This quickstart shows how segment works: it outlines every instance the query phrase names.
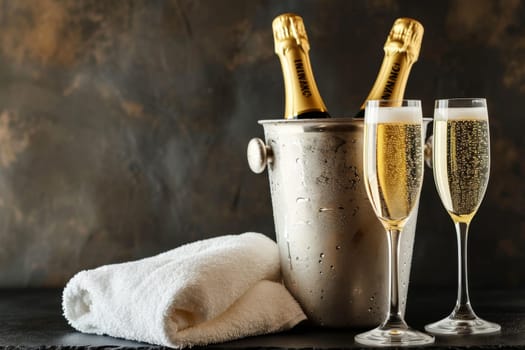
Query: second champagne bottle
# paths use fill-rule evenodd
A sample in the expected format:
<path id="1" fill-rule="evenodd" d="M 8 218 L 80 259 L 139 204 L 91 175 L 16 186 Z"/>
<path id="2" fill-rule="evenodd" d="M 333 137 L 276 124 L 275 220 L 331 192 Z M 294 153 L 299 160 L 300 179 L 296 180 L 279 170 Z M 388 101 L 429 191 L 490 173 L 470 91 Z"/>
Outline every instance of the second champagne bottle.
<path id="1" fill-rule="evenodd" d="M 368 96 L 355 116 L 357 118 L 363 118 L 366 102 L 370 100 L 403 100 L 404 94 L 408 78 L 412 65 L 417 61 L 419 54 L 423 37 L 424 29 L 421 23 L 411 18 L 398 18 L 394 23 L 385 43 L 384 47 L 385 55 L 375 82 Z"/>

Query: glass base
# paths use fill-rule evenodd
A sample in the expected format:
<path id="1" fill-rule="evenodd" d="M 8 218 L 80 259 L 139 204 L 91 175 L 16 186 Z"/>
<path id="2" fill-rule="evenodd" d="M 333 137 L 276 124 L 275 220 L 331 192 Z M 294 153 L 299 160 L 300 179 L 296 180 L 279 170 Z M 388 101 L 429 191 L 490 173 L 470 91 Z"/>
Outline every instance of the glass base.
<path id="1" fill-rule="evenodd" d="M 358 343 L 365 345 L 381 347 L 404 346 L 424 345 L 434 343 L 434 337 L 410 328 L 390 327 L 383 327 L 381 326 L 370 331 L 356 335 L 354 340 Z"/>
<path id="2" fill-rule="evenodd" d="M 425 330 L 432 334 L 443 335 L 463 335 L 486 334 L 498 333 L 501 329 L 500 325 L 486 321 L 478 317 L 471 319 L 466 319 L 454 318 L 452 315 L 442 320 L 425 326 Z"/>

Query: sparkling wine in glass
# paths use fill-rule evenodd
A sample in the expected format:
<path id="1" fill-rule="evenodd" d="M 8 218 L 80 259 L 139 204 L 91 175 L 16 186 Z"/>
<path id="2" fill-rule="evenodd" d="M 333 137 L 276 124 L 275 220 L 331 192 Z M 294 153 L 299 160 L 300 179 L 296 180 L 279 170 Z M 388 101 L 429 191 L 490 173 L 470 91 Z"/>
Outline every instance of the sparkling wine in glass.
<path id="1" fill-rule="evenodd" d="M 452 312 L 446 319 L 428 325 L 424 328 L 429 332 L 442 335 L 479 334 L 496 333 L 502 328 L 497 324 L 488 322 L 478 317 L 473 311 L 469 298 L 467 272 L 467 242 L 469 225 L 480 205 L 485 193 L 489 179 L 490 165 L 490 143 L 488 115 L 485 98 L 463 98 L 437 100 L 435 105 L 433 137 L 433 170 L 436 186 L 443 205 L 451 217 L 456 228 L 458 247 L 458 291 L 456 305 Z"/>
<path id="2" fill-rule="evenodd" d="M 373 100 L 367 102 L 365 111 L 364 158 L 364 176 L 367 193 L 375 213 L 385 228 L 388 241 L 389 253 L 389 305 L 388 312 L 383 323 L 373 330 L 359 334 L 354 338 L 358 343 L 374 346 L 404 346 L 428 344 L 435 342 L 433 337 L 410 328 L 406 323 L 400 310 L 399 277 L 399 259 L 400 251 L 399 238 L 406 222 L 418 202 L 423 178 L 423 139 L 421 102 L 417 100 Z"/>

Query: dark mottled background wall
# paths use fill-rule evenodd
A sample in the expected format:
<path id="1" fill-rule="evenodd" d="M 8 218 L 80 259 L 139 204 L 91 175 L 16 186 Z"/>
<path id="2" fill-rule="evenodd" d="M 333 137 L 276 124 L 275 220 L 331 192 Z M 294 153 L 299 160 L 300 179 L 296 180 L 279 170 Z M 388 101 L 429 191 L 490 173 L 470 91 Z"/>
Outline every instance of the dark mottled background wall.
<path id="1" fill-rule="evenodd" d="M 405 96 L 423 100 L 425 114 L 432 113 L 434 97 L 487 96 L 491 125 L 493 165 L 489 190 L 471 229 L 471 284 L 475 287 L 525 287 L 525 173 L 523 128 L 525 95 L 525 1 L 405 1 L 385 0 L 363 1 L 210 1 L 5 1 L 0 1 L 0 286 L 59 286 L 80 269 L 147 256 L 197 239 L 252 230 L 274 236 L 267 175 L 257 176 L 248 171 L 244 151 L 249 138 L 263 134 L 256 120 L 281 115 L 284 106 L 281 72 L 273 47 L 271 20 L 281 12 L 294 11 L 304 16 L 312 46 L 311 57 L 319 88 L 333 116 L 352 115 L 367 94 L 382 61 L 384 40 L 395 18 L 407 15 L 419 19 L 426 27 L 420 59 L 413 68 Z M 427 171 L 422 197 L 412 279 L 414 286 L 455 286 L 456 247 L 452 223 L 442 207 L 433 184 L 431 172 Z"/>

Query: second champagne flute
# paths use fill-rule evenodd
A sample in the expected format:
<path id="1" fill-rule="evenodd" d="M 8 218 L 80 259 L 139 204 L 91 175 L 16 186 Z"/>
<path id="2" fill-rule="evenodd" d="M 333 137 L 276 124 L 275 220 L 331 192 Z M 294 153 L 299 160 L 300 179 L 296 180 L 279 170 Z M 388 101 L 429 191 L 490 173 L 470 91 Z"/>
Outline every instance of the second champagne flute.
<path id="1" fill-rule="evenodd" d="M 444 335 L 477 334 L 498 333 L 501 327 L 497 324 L 483 320 L 474 313 L 469 300 L 467 272 L 467 241 L 469 225 L 480 205 L 485 193 L 489 179 L 490 165 L 490 144 L 488 114 L 485 99 L 481 98 L 438 99 L 435 105 L 433 139 L 432 151 L 433 155 L 433 170 L 436 186 L 442 202 L 455 224 L 458 244 L 458 290 L 456 306 L 450 316 L 442 320 L 424 327 L 428 332 Z"/>
<path id="2" fill-rule="evenodd" d="M 363 170 L 366 190 L 375 213 L 385 228 L 389 247 L 389 291 L 388 295 L 389 305 L 388 312 L 383 323 L 373 330 L 358 335 L 354 338 L 358 343 L 375 346 L 403 346 L 428 344 L 435 342 L 433 337 L 410 328 L 404 320 L 400 310 L 401 298 L 399 292 L 399 260 L 400 250 L 399 239 L 405 224 L 418 202 L 423 178 L 423 139 L 421 102 L 417 100 L 373 100 L 368 102 L 365 109 L 364 162 Z"/>

